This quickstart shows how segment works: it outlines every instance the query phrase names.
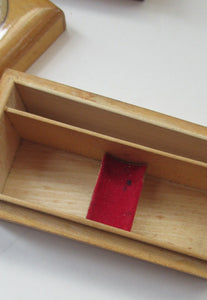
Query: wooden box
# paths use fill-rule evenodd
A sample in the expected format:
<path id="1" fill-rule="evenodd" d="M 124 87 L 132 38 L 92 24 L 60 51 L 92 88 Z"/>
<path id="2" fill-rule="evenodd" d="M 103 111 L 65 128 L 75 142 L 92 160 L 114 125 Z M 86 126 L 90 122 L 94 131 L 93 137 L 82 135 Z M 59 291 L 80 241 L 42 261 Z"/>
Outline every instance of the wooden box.
<path id="1" fill-rule="evenodd" d="M 8 70 L 2 78 L 0 89 L 0 218 L 71 238 L 192 274 L 207 278 L 207 128 L 144 109 L 90 93 L 15 71 Z M 145 162 L 148 166 L 141 196 L 131 232 L 115 228 L 85 219 L 103 156 L 107 152 L 123 160 L 134 162 Z"/>
<path id="2" fill-rule="evenodd" d="M 11 68 L 23 71 L 27 69 L 57 38 L 65 29 L 65 20 L 63 12 L 51 2 L 47 0 L 0 0 L 0 78 L 6 68 Z"/>

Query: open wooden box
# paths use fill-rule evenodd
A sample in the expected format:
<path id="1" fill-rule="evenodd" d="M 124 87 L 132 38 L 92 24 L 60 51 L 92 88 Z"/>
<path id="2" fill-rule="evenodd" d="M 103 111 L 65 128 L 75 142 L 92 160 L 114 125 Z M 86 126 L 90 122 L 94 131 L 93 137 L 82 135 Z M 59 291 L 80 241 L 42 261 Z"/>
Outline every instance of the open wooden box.
<path id="1" fill-rule="evenodd" d="M 124 103 L 8 69 L 1 80 L 0 95 L 0 218 L 54 233 L 169 267 L 207 278 L 207 128 Z M 107 152 L 126 161 L 148 163 L 147 174 L 131 232 L 115 228 L 85 219 L 103 156 Z"/>

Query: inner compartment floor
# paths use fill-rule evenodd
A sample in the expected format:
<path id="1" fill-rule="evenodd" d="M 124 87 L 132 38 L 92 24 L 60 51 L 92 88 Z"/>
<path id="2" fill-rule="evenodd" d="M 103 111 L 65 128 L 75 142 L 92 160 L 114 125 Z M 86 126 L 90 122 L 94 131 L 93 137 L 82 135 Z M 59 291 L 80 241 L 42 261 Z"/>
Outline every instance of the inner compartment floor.
<path id="1" fill-rule="evenodd" d="M 23 140 L 18 149 L 4 188 L 3 194 L 41 205 L 55 211 L 62 212 L 85 218 L 87 213 L 100 168 L 101 162 L 75 154 L 52 148 L 31 142 Z M 151 176 L 146 175 L 140 199 L 134 220 L 132 232 L 151 239 L 152 243 L 155 241 L 161 242 L 167 248 L 171 249 L 175 248 L 179 251 L 186 251 L 201 258 L 206 257 L 207 241 L 206 229 L 207 227 L 207 192 L 194 189 Z"/>

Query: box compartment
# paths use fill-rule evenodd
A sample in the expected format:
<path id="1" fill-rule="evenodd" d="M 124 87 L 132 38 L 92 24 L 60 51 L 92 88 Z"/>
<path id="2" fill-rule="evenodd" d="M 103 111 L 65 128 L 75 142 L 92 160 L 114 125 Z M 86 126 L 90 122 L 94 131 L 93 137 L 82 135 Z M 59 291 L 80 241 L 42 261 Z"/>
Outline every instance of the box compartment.
<path id="1" fill-rule="evenodd" d="M 14 211 L 17 211 L 16 218 L 20 223 L 28 224 L 28 218 L 20 219 L 21 213 L 38 215 L 40 219 L 56 218 L 54 222 L 58 220 L 62 222 L 74 223 L 86 234 L 91 231 L 91 243 L 100 245 L 97 236 L 93 238 L 93 231 L 104 235 L 107 231 L 110 236 L 111 246 L 116 239 L 132 241 L 140 247 L 140 242 L 144 243 L 153 249 L 154 257 L 159 253 L 160 246 L 164 251 L 172 251 L 170 256 L 184 255 L 183 259 L 193 264 L 195 259 L 197 264 L 202 263 L 204 269 L 203 278 L 207 271 L 206 261 L 207 257 L 207 237 L 206 233 L 207 223 L 207 168 L 205 150 L 206 141 L 205 136 L 193 134 L 186 134 L 186 139 L 196 148 L 184 155 L 185 149 L 183 144 L 179 147 L 179 136 L 173 152 L 167 152 L 171 146 L 163 138 L 163 143 L 154 148 L 155 141 L 150 140 L 152 133 L 149 126 L 157 126 L 156 130 L 159 134 L 164 130 L 168 131 L 168 135 L 176 136 L 176 130 L 167 129 L 153 124 L 152 120 L 135 120 L 129 122 L 130 116 L 124 116 L 121 111 L 113 112 L 105 106 L 102 118 L 103 102 L 99 106 L 96 101 L 89 104 L 86 100 L 75 99 L 74 93 L 65 95 L 55 88 L 50 88 L 48 82 L 43 80 L 39 85 L 39 79 L 13 71 L 11 76 L 5 76 L 6 88 L 2 89 L 1 115 L 0 158 L 1 168 L 0 187 L 1 195 L 0 211 L 5 211 L 0 216 L 11 220 L 15 219 Z M 106 151 L 122 159 L 135 162 L 143 162 L 148 164 L 147 173 L 131 232 L 128 232 L 85 219 L 100 168 L 101 161 Z M 129 130 L 135 136 L 127 135 L 127 128 L 121 137 L 122 129 L 129 123 Z M 148 134 L 142 139 L 138 138 L 145 129 Z M 186 266 L 182 269 L 197 274 L 202 271 L 190 271 Z M 116 251 L 124 253 L 130 253 L 126 246 L 125 250 Z M 196 152 L 200 153 L 199 159 L 195 160 Z M 116 114 L 115 129 L 113 125 L 113 118 Z M 43 224 L 41 228 L 48 230 L 47 226 Z M 178 269 L 178 260 L 173 266 Z M 140 130 L 139 126 L 141 122 L 144 129 Z M 197 148 L 199 144 L 201 148 L 201 154 Z M 137 128 L 139 127 L 137 137 L 135 133 Z M 85 240 L 80 233 L 80 240 Z M 156 262 L 164 264 L 161 259 Z M 98 111 L 94 118 L 94 110 Z M 108 116 L 111 121 L 106 123 Z M 55 232 L 54 228 L 50 231 Z"/>

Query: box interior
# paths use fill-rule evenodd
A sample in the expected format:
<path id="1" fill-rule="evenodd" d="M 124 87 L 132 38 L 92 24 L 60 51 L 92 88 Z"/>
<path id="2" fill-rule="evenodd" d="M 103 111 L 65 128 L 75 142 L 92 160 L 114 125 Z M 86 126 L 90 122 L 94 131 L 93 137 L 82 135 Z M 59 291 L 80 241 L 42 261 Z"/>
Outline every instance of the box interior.
<path id="1" fill-rule="evenodd" d="M 207 163 L 207 154 L 206 156 L 207 143 L 206 139 L 198 138 L 192 135 L 185 134 L 179 130 L 166 128 L 153 124 L 153 120 L 143 121 L 141 114 L 137 118 L 133 118 L 127 115 L 127 111 L 123 114 L 118 112 L 116 108 L 114 110 L 112 105 L 106 108 L 98 106 L 92 101 L 83 100 L 88 96 L 84 96 L 84 91 L 78 91 L 82 94 L 80 99 L 71 94 L 70 96 L 62 96 L 55 92 L 52 94 L 47 91 L 33 88 L 20 84 L 16 84 L 16 90 L 24 103 L 24 107 L 18 107 L 36 115 L 44 117 L 49 119 L 89 130 L 133 143 L 137 143 L 144 146 L 197 160 Z"/>
<path id="2" fill-rule="evenodd" d="M 74 102 L 67 99 L 58 99 L 53 95 L 18 85 L 14 85 L 0 121 L 2 126 L 0 140 L 2 170 L 0 180 L 0 194 L 22 200 L 32 204 L 47 209 L 54 213 L 63 213 L 69 216 L 73 215 L 81 219 L 85 219 L 99 171 L 102 157 L 105 152 L 109 151 L 124 159 L 136 157 L 137 153 L 127 148 L 123 142 L 121 149 L 112 143 L 110 138 L 105 142 L 92 136 L 86 137 L 89 130 L 121 139 L 130 139 L 134 142 L 138 141 L 141 134 L 138 129 L 138 136 L 133 136 L 135 130 L 130 131 L 129 137 L 126 129 L 121 133 L 124 126 L 113 128 L 114 112 L 106 123 L 107 115 L 98 120 L 102 116 L 97 114 L 94 120 L 94 111 L 87 112 L 90 107 L 80 109 Z M 131 232 L 126 234 L 133 239 L 148 240 L 152 244 L 207 260 L 207 238 L 206 234 L 207 222 L 207 190 L 177 183 L 176 183 L 152 174 L 150 167 L 146 177 Z M 199 159 L 204 164 L 207 160 L 206 154 L 204 152 L 205 141 L 196 141 L 201 147 Z M 156 141 L 149 141 L 145 136 L 142 142 L 145 146 L 153 146 Z M 198 151 L 197 147 L 186 155 L 194 158 Z M 197 168 L 201 168 L 201 163 L 192 162 L 192 171 Z M 167 147 L 164 142 L 158 146 L 163 150 Z M 184 148 L 179 150 L 176 145 L 175 152 L 182 153 Z M 116 230 L 120 235 L 125 234 L 120 230 Z M 72 129 L 69 125 L 78 127 Z M 102 226 L 107 231 L 108 226 Z M 59 105 L 52 105 L 53 101 Z M 150 139 L 152 132 L 150 132 L 148 138 Z M 120 119 L 125 116 L 116 116 Z M 122 119 L 120 124 L 125 124 Z M 133 122 L 129 126 L 135 126 Z M 39 126 L 42 122 L 45 126 Z M 84 132 L 80 128 L 88 130 Z M 63 142 L 67 137 L 67 142 Z"/>

